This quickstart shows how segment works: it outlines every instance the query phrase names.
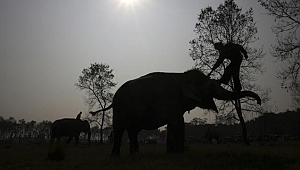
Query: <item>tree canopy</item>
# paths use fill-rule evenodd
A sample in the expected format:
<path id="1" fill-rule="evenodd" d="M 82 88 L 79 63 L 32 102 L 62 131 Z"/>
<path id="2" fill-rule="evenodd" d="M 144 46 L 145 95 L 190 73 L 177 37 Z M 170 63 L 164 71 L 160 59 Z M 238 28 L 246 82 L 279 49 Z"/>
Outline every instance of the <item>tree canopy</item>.
<path id="1" fill-rule="evenodd" d="M 275 33 L 277 40 L 275 44 L 273 44 L 272 51 L 272 55 L 279 61 L 283 62 L 284 64 L 281 69 L 278 73 L 278 78 L 282 80 L 282 87 L 290 89 L 292 93 L 296 107 L 300 107 L 300 82 L 299 78 L 300 68 L 300 41 L 299 37 L 300 33 L 300 0 L 259 0 L 260 4 L 268 11 L 268 14 L 274 17 L 276 24 L 272 28 L 273 32 Z"/>
<path id="2" fill-rule="evenodd" d="M 243 61 L 241 67 L 240 77 L 243 89 L 251 90 L 257 92 L 259 92 L 264 104 L 268 99 L 268 91 L 263 91 L 255 82 L 256 78 L 255 74 L 261 74 L 264 72 L 263 65 L 261 61 L 265 55 L 261 46 L 259 49 L 252 44 L 259 39 L 256 35 L 258 31 L 256 23 L 253 19 L 253 9 L 251 8 L 244 12 L 237 5 L 233 0 L 226 0 L 223 5 L 221 3 L 217 9 L 212 9 L 212 7 L 207 7 L 201 10 L 198 16 L 198 22 L 196 23 L 194 32 L 196 33 L 197 37 L 190 41 L 191 47 L 190 52 L 190 56 L 195 62 L 195 67 L 207 73 L 211 70 L 218 57 L 218 52 L 214 48 L 213 44 L 218 42 L 239 44 L 245 48 L 248 54 L 248 59 Z M 235 109 L 230 102 L 221 102 L 220 107 L 221 107 L 219 117 L 227 117 L 223 120 L 228 120 L 228 117 L 234 117 L 235 113 Z M 262 112 L 261 107 L 257 107 L 250 99 L 242 99 L 240 103 L 245 103 L 248 105 L 243 105 L 243 110 L 253 112 Z M 216 70 L 213 75 L 214 78 L 218 79 L 222 76 L 224 68 L 228 65 L 229 62 L 224 62 L 223 65 Z M 234 90 L 232 84 L 226 87 Z"/>

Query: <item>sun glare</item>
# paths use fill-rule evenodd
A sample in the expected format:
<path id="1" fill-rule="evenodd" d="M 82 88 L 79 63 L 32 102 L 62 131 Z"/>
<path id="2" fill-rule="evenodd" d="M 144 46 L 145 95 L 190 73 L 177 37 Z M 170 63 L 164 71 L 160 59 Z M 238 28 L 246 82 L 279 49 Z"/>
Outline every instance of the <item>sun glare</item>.
<path id="1" fill-rule="evenodd" d="M 120 0 L 120 5 L 124 5 L 128 7 L 134 7 L 134 5 L 140 0 Z"/>
<path id="2" fill-rule="evenodd" d="M 121 0 L 122 2 L 127 4 L 129 4 L 127 5 L 132 4 L 138 0 Z"/>

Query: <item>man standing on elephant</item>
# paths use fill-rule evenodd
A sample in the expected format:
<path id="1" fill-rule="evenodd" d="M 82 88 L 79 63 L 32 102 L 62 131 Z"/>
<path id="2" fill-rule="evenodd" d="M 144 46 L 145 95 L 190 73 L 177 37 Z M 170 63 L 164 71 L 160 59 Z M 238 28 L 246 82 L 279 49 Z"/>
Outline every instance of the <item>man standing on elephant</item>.
<path id="1" fill-rule="evenodd" d="M 219 81 L 224 84 L 228 84 L 232 76 L 234 82 L 234 86 L 236 91 L 241 91 L 242 88 L 239 77 L 240 67 L 244 56 L 246 60 L 248 57 L 246 50 L 240 45 L 232 43 L 228 43 L 224 45 L 220 42 L 214 44 L 214 48 L 218 50 L 220 55 L 218 59 L 214 65 L 211 72 L 208 75 L 208 76 L 217 68 L 223 63 L 224 59 L 228 59 L 232 62 L 226 67 L 223 75 Z"/>

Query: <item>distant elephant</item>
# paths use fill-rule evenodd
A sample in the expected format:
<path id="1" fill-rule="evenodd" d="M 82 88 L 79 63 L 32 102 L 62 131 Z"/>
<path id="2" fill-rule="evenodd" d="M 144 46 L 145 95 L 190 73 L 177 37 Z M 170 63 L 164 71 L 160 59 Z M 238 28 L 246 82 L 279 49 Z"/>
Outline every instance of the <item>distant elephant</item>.
<path id="1" fill-rule="evenodd" d="M 113 107 L 113 120 L 114 142 L 111 155 L 120 155 L 120 146 L 123 132 L 127 129 L 127 131 L 130 141 L 130 153 L 134 153 L 139 151 L 137 136 L 142 129 L 151 130 L 156 129 L 166 124 L 168 129 L 166 145 L 167 149 L 166 148 L 167 153 L 182 153 L 184 149 L 184 137 L 185 129 L 183 116 L 185 112 L 194 109 L 196 106 L 205 109 L 211 109 L 218 112 L 217 108 L 213 99 L 214 98 L 221 100 L 233 100 L 245 97 L 252 97 L 257 100 L 257 104 L 261 104 L 261 99 L 256 93 L 249 91 L 243 91 L 236 93 L 224 89 L 216 80 L 212 80 L 208 77 L 198 70 L 192 70 L 182 73 L 151 73 L 136 79 L 128 81 L 119 88 L 115 94 L 112 104 L 107 108 L 93 112 L 89 112 L 93 115 L 101 111 L 105 111 Z"/>
<path id="2" fill-rule="evenodd" d="M 90 125 L 88 121 L 86 120 L 83 121 L 79 119 L 65 118 L 63 119 L 61 119 L 54 121 L 51 127 L 51 142 L 52 144 L 54 140 L 56 137 L 59 142 L 62 136 L 67 137 L 68 137 L 67 145 L 68 144 L 69 144 L 73 138 L 74 136 L 75 138 L 75 144 L 77 145 L 79 140 L 79 136 L 81 132 L 87 133 L 88 135 L 88 144 L 90 144 L 90 140 L 91 134 Z"/>
<path id="3" fill-rule="evenodd" d="M 218 132 L 210 130 L 209 128 L 205 133 L 205 137 L 211 145 L 212 143 L 213 145 L 213 140 L 216 140 L 219 145 L 220 141 L 220 137 Z"/>

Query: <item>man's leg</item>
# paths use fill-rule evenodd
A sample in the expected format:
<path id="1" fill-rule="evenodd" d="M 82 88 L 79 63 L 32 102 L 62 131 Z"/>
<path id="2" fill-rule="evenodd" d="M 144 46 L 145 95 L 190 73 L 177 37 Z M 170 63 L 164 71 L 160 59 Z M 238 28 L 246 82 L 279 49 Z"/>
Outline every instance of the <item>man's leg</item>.
<path id="1" fill-rule="evenodd" d="M 239 68 L 241 67 L 238 67 L 236 71 L 234 71 L 232 76 L 233 76 L 234 85 L 234 89 L 238 92 L 239 92 L 243 89 L 242 88 L 240 81 L 239 74 L 240 69 Z"/>
<path id="2" fill-rule="evenodd" d="M 228 85 L 229 82 L 231 78 L 232 74 L 232 68 L 233 70 L 232 66 L 233 68 L 232 64 L 229 64 L 228 67 L 226 67 L 223 75 L 222 76 L 219 81 L 220 81 L 220 83 Z"/>

